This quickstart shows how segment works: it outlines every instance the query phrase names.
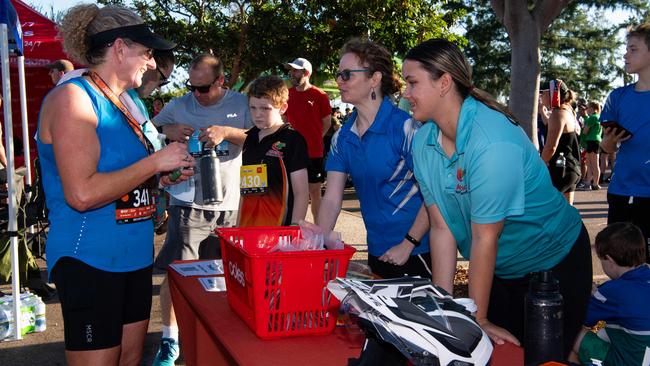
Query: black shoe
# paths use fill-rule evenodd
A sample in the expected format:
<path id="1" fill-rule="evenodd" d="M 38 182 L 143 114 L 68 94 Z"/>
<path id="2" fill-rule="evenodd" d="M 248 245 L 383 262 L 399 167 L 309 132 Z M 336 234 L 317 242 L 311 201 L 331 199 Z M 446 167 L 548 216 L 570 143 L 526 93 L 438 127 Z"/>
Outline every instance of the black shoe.
<path id="1" fill-rule="evenodd" d="M 600 190 L 601 188 L 601 186 L 597 184 L 593 185 L 591 185 L 591 190 Z"/>

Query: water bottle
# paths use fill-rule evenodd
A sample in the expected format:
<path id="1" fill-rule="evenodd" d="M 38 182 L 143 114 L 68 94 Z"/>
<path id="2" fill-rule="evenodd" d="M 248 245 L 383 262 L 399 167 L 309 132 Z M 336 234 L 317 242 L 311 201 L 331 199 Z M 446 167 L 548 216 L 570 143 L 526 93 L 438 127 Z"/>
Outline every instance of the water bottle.
<path id="1" fill-rule="evenodd" d="M 555 163 L 556 167 L 563 168 L 567 167 L 566 166 L 566 157 L 565 157 L 563 152 L 560 152 L 558 157 Z"/>
<path id="2" fill-rule="evenodd" d="M 524 365 L 537 365 L 550 361 L 564 361 L 563 348 L 563 300 L 559 290 L 559 285 L 551 271 L 533 272 L 529 286 L 529 291 L 525 298 L 524 352 Z"/>
<path id="3" fill-rule="evenodd" d="M 215 147 L 216 152 L 217 156 L 221 157 L 222 156 L 229 156 L 229 142 L 225 140 L 224 140 Z"/>
<path id="4" fill-rule="evenodd" d="M 13 329 L 11 319 L 11 309 L 4 303 L 0 303 L 0 341 L 11 336 Z"/>
<path id="5" fill-rule="evenodd" d="M 44 332 L 46 329 L 46 305 L 38 295 L 34 295 L 34 311 L 35 319 L 34 332 Z"/>
<path id="6" fill-rule="evenodd" d="M 188 141 L 188 151 L 192 156 L 197 157 L 201 156 L 202 152 L 202 146 L 200 141 L 199 140 L 199 135 L 200 131 L 199 130 L 195 130 L 193 134 L 190 137 Z"/>
<path id="7" fill-rule="evenodd" d="M 210 204 L 221 203 L 223 200 L 223 195 L 220 170 L 220 162 L 215 150 L 211 150 L 209 155 L 203 156 L 200 160 L 200 175 L 203 198 L 203 204 Z"/>

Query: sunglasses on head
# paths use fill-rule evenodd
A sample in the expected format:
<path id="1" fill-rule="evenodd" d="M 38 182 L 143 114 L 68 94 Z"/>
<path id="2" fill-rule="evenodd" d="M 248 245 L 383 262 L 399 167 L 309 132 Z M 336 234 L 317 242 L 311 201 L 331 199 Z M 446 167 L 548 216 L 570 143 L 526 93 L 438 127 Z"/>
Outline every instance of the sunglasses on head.
<path id="1" fill-rule="evenodd" d="M 217 76 L 213 81 L 213 82 L 207 85 L 197 86 L 191 85 L 189 79 L 185 84 L 185 85 L 190 92 L 194 92 L 197 91 L 200 93 L 208 93 L 211 87 L 219 78 L 219 76 Z"/>
<path id="2" fill-rule="evenodd" d="M 156 69 L 158 72 L 160 76 L 160 80 L 158 84 L 158 87 L 162 87 L 166 85 L 170 82 L 157 65 Z"/>
<path id="3" fill-rule="evenodd" d="M 351 78 L 351 73 L 356 72 L 367 72 L 370 70 L 366 69 L 355 69 L 351 70 L 349 69 L 345 69 L 336 73 L 336 80 L 340 77 L 343 81 L 347 81 Z"/>

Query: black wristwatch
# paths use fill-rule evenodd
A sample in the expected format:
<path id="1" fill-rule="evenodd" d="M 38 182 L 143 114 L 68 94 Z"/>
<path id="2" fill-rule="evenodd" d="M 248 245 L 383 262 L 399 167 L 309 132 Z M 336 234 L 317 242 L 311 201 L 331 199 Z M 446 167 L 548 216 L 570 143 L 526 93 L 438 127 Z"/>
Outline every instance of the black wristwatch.
<path id="1" fill-rule="evenodd" d="M 405 236 L 405 239 L 409 241 L 411 243 L 416 247 L 420 246 L 421 242 L 418 240 L 414 238 L 407 233 Z"/>

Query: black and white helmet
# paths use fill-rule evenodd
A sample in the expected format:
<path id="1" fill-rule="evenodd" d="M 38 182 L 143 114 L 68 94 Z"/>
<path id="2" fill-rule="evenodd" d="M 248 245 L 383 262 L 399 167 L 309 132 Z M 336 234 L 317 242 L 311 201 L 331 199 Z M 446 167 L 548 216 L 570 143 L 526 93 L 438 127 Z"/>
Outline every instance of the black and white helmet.
<path id="1" fill-rule="evenodd" d="M 393 345 L 415 365 L 456 366 L 485 365 L 489 363 L 493 347 L 486 333 L 479 327 L 474 318 L 463 306 L 459 304 L 444 290 L 431 284 L 430 280 L 414 277 L 406 277 L 392 280 L 357 280 L 340 278 L 330 281 L 326 288 L 340 300 L 343 311 L 358 316 L 360 326 L 367 332 L 372 332 L 374 336 Z"/>

